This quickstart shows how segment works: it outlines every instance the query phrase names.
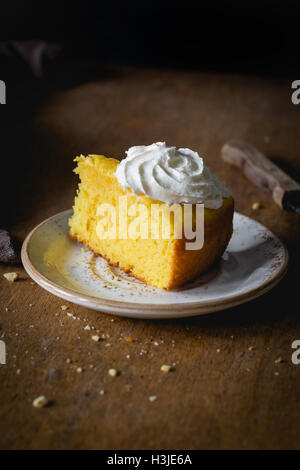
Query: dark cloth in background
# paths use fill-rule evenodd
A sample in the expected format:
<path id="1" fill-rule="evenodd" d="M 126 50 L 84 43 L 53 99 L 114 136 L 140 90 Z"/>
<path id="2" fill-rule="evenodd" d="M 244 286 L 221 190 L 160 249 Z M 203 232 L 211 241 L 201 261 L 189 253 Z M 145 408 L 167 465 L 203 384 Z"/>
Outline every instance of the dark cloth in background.
<path id="1" fill-rule="evenodd" d="M 13 239 L 8 231 L 0 229 L 0 262 L 10 264 L 16 264 L 20 263 L 20 245 Z"/>
<path id="2" fill-rule="evenodd" d="M 1 78 L 5 78 L 8 71 L 5 70 L 5 64 L 9 69 L 9 66 L 18 67 L 21 74 L 31 73 L 34 76 L 40 78 L 44 75 L 47 62 L 55 59 L 61 50 L 61 46 L 59 44 L 51 43 L 41 40 L 8 40 L 0 42 L 0 56 L 2 61 L 3 67 Z"/>

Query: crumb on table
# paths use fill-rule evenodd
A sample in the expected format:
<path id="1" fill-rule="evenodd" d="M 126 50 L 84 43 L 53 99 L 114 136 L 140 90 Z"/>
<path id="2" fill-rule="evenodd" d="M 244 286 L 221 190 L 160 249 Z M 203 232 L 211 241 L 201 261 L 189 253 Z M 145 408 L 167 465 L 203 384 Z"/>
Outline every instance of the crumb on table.
<path id="1" fill-rule="evenodd" d="M 154 402 L 157 398 L 157 396 L 153 395 L 151 396 L 149 396 L 149 400 L 150 402 Z"/>
<path id="2" fill-rule="evenodd" d="M 254 202 L 252 205 L 252 209 L 255 210 L 257 210 L 261 208 L 262 207 L 260 203 L 261 202 Z"/>
<path id="3" fill-rule="evenodd" d="M 48 401 L 44 395 L 42 395 L 33 400 L 32 405 L 37 408 L 41 408 L 46 406 L 48 403 Z"/>
<path id="4" fill-rule="evenodd" d="M 166 373 L 170 372 L 171 368 L 171 367 L 172 366 L 168 365 L 165 364 L 161 366 L 160 370 L 165 373 Z"/>
<path id="5" fill-rule="evenodd" d="M 3 276 L 10 282 L 14 282 L 18 279 L 19 275 L 17 272 L 7 272 L 9 273 L 4 273 Z"/>
<path id="6" fill-rule="evenodd" d="M 275 364 L 279 364 L 283 362 L 283 361 L 282 357 L 279 357 L 275 360 L 274 361 Z"/>
<path id="7" fill-rule="evenodd" d="M 94 335 L 90 338 L 94 341 L 97 342 L 99 342 L 100 338 L 100 336 L 98 335 Z"/>

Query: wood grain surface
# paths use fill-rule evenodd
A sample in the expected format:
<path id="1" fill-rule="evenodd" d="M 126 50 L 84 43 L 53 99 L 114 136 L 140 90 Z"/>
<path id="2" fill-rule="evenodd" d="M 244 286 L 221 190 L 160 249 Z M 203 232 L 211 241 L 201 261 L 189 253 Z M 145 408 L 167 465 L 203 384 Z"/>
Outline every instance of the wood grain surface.
<path id="1" fill-rule="evenodd" d="M 225 180 L 235 199 L 237 210 L 263 223 L 286 243 L 291 255 L 291 265 L 287 276 L 273 291 L 248 304 L 207 316 L 173 321 L 148 321 L 124 319 L 68 304 L 66 312 L 60 308 L 65 302 L 51 295 L 32 282 L 21 267 L 1 266 L 0 339 L 7 344 L 7 363 L 0 366 L 0 448 L 5 449 L 291 449 L 300 449 L 300 367 L 291 363 L 292 342 L 300 337 L 299 304 L 299 216 L 282 211 L 269 195 L 252 184 L 237 169 L 221 161 L 220 148 L 229 139 L 242 139 L 257 147 L 299 182 L 300 164 L 300 106 L 292 105 L 290 81 L 282 79 L 224 75 L 185 71 L 125 68 L 103 69 L 99 68 L 98 72 L 70 86 L 51 86 L 48 93 L 27 112 L 21 110 L 8 124 L 15 134 L 6 144 L 20 159 L 17 206 L 12 207 L 13 233 L 21 239 L 43 219 L 71 206 L 77 183 L 73 170 L 73 157 L 81 153 L 96 153 L 121 158 L 129 146 L 165 140 L 170 144 L 194 149 L 204 156 L 209 167 Z M 49 406 L 39 409 L 32 407 L 32 400 L 44 394 L 50 402 Z M 21 279 L 10 284 L 1 274 L 17 270 Z M 164 364 L 174 365 L 172 372 L 164 373 L 159 368 Z M 117 377 L 108 376 L 110 367 L 120 371 Z M 97 343 L 90 338 L 95 332 L 103 338 Z M 260 210 L 252 210 L 253 202 L 261 202 Z M 149 395 L 158 397 L 150 403 Z"/>

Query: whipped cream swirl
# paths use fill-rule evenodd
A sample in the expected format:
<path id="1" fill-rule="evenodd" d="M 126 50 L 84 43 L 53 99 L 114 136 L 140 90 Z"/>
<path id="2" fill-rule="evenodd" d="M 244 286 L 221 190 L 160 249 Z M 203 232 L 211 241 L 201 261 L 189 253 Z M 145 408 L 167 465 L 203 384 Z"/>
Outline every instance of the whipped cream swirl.
<path id="1" fill-rule="evenodd" d="M 127 152 L 127 157 L 121 161 L 117 168 L 115 175 L 124 190 L 129 188 L 137 195 L 145 194 L 152 199 L 164 202 L 168 204 L 177 203 L 192 203 L 190 204 L 203 203 L 207 208 L 216 209 L 221 207 L 223 203 L 223 198 L 229 197 L 230 193 L 223 183 L 217 176 L 212 174 L 197 152 L 184 148 L 168 147 L 165 142 L 158 142 L 148 146 L 135 146 L 130 148 Z"/>

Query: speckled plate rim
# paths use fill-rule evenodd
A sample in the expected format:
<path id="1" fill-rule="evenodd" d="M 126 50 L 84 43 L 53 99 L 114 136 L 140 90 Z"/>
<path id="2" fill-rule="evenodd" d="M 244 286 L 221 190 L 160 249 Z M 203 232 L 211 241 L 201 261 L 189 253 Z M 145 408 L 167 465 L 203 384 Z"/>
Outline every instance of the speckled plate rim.
<path id="1" fill-rule="evenodd" d="M 68 209 L 46 219 L 39 224 L 28 234 L 23 243 L 21 253 L 21 257 L 23 265 L 27 273 L 36 283 L 49 292 L 67 301 L 87 307 L 95 310 L 127 317 L 157 319 L 186 317 L 200 315 L 230 308 L 254 299 L 264 294 L 276 286 L 286 273 L 289 261 L 289 257 L 287 249 L 277 236 L 267 229 L 283 248 L 284 254 L 282 263 L 274 271 L 269 279 L 261 283 L 261 285 L 242 294 L 235 294 L 224 299 L 205 301 L 189 302 L 182 304 L 149 304 L 105 299 L 80 293 L 77 291 L 63 287 L 52 281 L 39 272 L 32 263 L 29 256 L 28 249 L 32 236 L 42 226 L 57 217 L 72 212 Z M 256 221 L 255 221 L 263 230 L 267 228 Z M 254 220 L 244 215 L 240 214 L 245 218 L 249 220 Z"/>

